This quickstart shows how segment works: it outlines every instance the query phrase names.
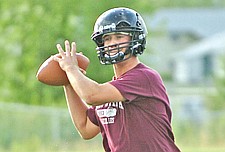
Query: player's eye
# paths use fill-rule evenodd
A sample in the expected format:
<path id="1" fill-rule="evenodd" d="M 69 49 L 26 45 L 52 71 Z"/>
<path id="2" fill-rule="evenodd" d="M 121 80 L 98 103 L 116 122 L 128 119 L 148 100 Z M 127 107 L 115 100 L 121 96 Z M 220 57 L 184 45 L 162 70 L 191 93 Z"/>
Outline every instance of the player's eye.
<path id="1" fill-rule="evenodd" d="M 103 42 L 111 41 L 109 40 L 111 39 L 110 36 L 107 36 L 103 37 Z"/>
<path id="2" fill-rule="evenodd" d="M 120 34 L 116 35 L 117 40 L 118 39 L 121 39 L 125 37 L 125 35 Z"/>

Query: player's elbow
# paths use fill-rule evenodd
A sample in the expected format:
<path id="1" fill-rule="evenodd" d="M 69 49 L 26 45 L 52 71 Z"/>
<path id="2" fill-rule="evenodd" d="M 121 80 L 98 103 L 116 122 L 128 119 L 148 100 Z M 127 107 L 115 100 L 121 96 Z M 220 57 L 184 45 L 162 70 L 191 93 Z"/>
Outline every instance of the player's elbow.
<path id="1" fill-rule="evenodd" d="M 86 133 L 82 132 L 84 133 L 80 132 L 79 133 L 82 139 L 87 140 L 89 140 L 95 137 L 96 135 L 97 134 L 93 134 L 85 132 Z"/>
<path id="2" fill-rule="evenodd" d="M 93 138 L 94 137 L 90 136 L 82 135 L 82 137 L 81 135 L 82 139 L 87 140 L 89 140 Z"/>
<path id="3" fill-rule="evenodd" d="M 98 103 L 99 101 L 95 99 L 95 96 L 94 95 L 90 95 L 85 98 L 85 102 L 89 105 L 96 106 L 100 104 Z"/>

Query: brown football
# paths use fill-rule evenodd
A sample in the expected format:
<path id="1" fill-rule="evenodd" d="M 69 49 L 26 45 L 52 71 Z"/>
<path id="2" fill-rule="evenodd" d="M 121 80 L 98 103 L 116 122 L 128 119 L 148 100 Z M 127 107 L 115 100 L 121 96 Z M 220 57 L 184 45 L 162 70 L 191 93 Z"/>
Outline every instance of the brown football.
<path id="1" fill-rule="evenodd" d="M 60 86 L 64 85 L 69 84 L 69 81 L 65 72 L 65 71 L 62 70 L 58 62 L 54 61 L 52 57 L 50 57 L 45 61 L 43 62 L 39 68 L 36 76 L 39 81 L 45 84 L 55 86 Z M 90 61 L 89 60 L 87 57 L 79 53 L 77 53 L 78 66 L 82 69 L 86 71 L 86 70 L 88 66 Z M 58 55 L 60 56 L 59 53 Z"/>

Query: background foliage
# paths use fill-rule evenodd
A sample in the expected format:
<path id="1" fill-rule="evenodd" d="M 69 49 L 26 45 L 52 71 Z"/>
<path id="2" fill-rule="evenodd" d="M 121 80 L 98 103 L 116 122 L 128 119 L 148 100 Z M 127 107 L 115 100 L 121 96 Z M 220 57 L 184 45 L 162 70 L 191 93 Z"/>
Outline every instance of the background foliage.
<path id="1" fill-rule="evenodd" d="M 111 79 L 113 73 L 110 66 L 101 66 L 98 61 L 95 50 L 95 44 L 90 39 L 94 23 L 99 14 L 112 7 L 124 6 L 132 8 L 141 13 L 151 13 L 162 7 L 179 7 L 213 6 L 216 5 L 224 6 L 225 2 L 221 1 L 205 0 L 201 0 L 197 1 L 193 0 L 188 1 L 182 0 L 167 1 L 163 0 L 116 0 L 110 1 L 104 0 L 95 0 L 94 4 L 86 0 L 82 1 L 74 0 L 59 0 L 55 1 L 51 0 L 21 0 L 17 1 L 13 0 L 0 0 L 0 47 L 1 51 L 0 62 L 1 73 L 0 82 L 0 100 L 8 102 L 23 102 L 28 104 L 49 105 L 65 105 L 62 87 L 52 87 L 42 84 L 36 80 L 35 76 L 38 68 L 43 61 L 51 55 L 57 53 L 55 46 L 58 43 L 63 44 L 64 40 L 66 39 L 77 42 L 78 51 L 81 51 L 90 58 L 91 62 L 86 75 L 99 82 L 104 82 Z"/>

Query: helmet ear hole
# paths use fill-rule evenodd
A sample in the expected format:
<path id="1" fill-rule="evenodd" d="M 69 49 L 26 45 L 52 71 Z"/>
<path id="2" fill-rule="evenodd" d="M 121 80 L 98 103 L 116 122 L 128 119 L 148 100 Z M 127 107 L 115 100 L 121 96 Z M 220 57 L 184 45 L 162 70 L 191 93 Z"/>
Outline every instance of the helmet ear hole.
<path id="1" fill-rule="evenodd" d="M 136 24 L 136 26 L 140 27 L 141 25 L 140 21 L 137 21 Z"/>

